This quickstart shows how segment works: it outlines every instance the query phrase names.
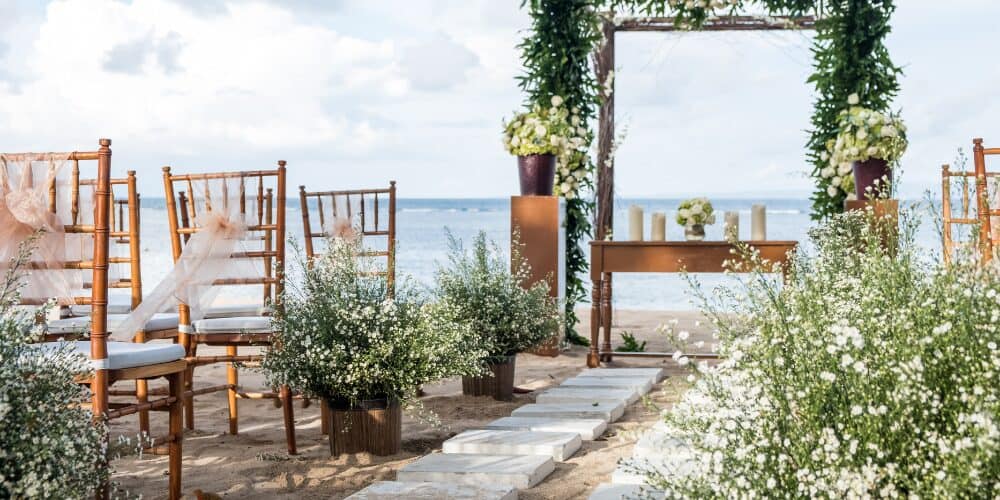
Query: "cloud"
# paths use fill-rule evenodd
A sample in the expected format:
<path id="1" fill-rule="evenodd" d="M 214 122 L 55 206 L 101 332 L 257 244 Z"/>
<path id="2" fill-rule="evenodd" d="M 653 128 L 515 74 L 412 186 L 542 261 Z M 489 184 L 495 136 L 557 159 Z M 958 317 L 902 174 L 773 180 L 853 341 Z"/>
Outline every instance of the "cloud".
<path id="1" fill-rule="evenodd" d="M 165 74 L 174 74 L 181 70 L 178 60 L 183 44 L 181 37 L 178 33 L 172 31 L 157 40 L 152 35 L 148 35 L 116 44 L 107 52 L 102 66 L 104 70 L 114 73 L 137 75 L 143 73 L 146 63 L 152 58 Z"/>
<path id="2" fill-rule="evenodd" d="M 401 64 L 404 74 L 415 89 L 427 91 L 437 91 L 452 88 L 466 81 L 466 76 L 469 71 L 479 64 L 479 57 L 467 48 L 442 32 L 437 32 L 430 38 L 404 48 Z"/>

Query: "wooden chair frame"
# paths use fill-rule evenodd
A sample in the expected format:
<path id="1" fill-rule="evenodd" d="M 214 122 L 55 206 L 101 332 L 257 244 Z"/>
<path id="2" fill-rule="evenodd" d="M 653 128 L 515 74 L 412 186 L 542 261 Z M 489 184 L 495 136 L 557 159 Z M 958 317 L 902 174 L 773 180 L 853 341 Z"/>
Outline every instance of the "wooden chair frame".
<path id="1" fill-rule="evenodd" d="M 343 197 L 347 200 L 348 217 L 352 217 L 350 200 L 352 196 L 357 197 L 360 201 L 359 215 L 360 219 L 360 234 L 362 238 L 366 236 L 384 236 L 388 239 L 386 251 L 363 251 L 363 255 L 369 257 L 385 257 L 387 261 L 385 275 L 387 279 L 390 294 L 394 293 L 395 275 L 396 209 L 396 181 L 390 180 L 388 188 L 308 192 L 303 184 L 299 186 L 299 194 L 307 261 L 311 262 L 317 253 L 314 239 L 323 239 L 329 237 L 325 229 L 326 223 L 324 205 L 324 198 L 328 199 L 336 217 L 337 197 Z M 385 229 L 381 228 L 379 217 L 379 195 L 386 195 L 388 199 L 388 215 Z M 324 400 L 320 403 L 321 415 L 321 434 L 328 434 L 329 411 Z M 320 227 L 318 231 L 313 230 L 310 215 L 310 198 L 317 200 L 315 204 Z M 366 196 L 371 197 L 373 204 L 373 216 L 366 219 Z"/>
<path id="2" fill-rule="evenodd" d="M 155 440 L 154 445 L 167 445 L 169 476 L 168 495 L 170 499 L 179 499 L 181 495 L 182 424 L 183 378 L 188 366 L 184 360 L 120 369 L 110 369 L 108 365 L 107 330 L 108 279 L 112 181 L 110 176 L 111 168 L 111 140 L 99 139 L 100 150 L 89 152 L 35 154 L 31 153 L 6 155 L 8 159 L 19 160 L 43 161 L 53 157 L 66 157 L 73 162 L 74 175 L 72 181 L 72 222 L 64 227 L 66 233 L 93 234 L 93 255 L 90 261 L 64 261 L 65 269 L 92 269 L 91 297 L 74 297 L 74 304 L 91 305 L 90 342 L 90 357 L 94 366 L 94 375 L 80 382 L 89 386 L 92 392 L 92 411 L 95 419 L 114 419 L 141 412 L 156 411 L 169 411 L 169 431 L 166 437 Z M 157 400 L 129 403 L 109 403 L 109 388 L 113 383 L 123 380 L 148 380 L 162 377 L 168 380 L 168 395 Z M 94 225 L 80 224 L 78 219 L 79 209 L 79 161 L 97 161 L 97 176 L 95 180 Z M 49 206 L 54 213 L 57 209 L 56 186 L 53 182 L 49 187 Z M 109 494 L 107 485 L 100 485 L 98 497 L 107 498 Z M 38 305 L 40 300 L 27 298 L 21 302 L 26 305 Z"/>
<path id="3" fill-rule="evenodd" d="M 1000 180 L 1000 172 L 987 172 L 986 167 L 986 156 L 1000 155 L 1000 148 L 984 148 L 982 138 L 974 138 L 973 143 L 974 171 L 951 171 L 949 165 L 942 165 L 942 232 L 945 263 L 950 263 L 955 246 L 952 230 L 953 224 L 978 225 L 978 244 L 983 262 L 989 262 L 993 257 L 994 243 L 992 239 L 992 217 L 1000 216 L 1000 209 L 991 208 L 988 189 L 989 179 Z M 951 200 L 951 178 L 959 178 L 966 182 L 968 178 L 974 178 L 975 192 L 976 214 L 973 218 L 970 213 L 969 189 L 963 189 L 961 201 L 961 216 L 953 216 Z"/>
<path id="4" fill-rule="evenodd" d="M 257 201 L 257 223 L 249 226 L 248 231 L 263 232 L 264 250 L 243 255 L 233 255 L 234 258 L 260 258 L 264 264 L 265 275 L 259 278 L 223 279 L 215 281 L 215 285 L 263 285 L 265 299 L 275 297 L 275 307 L 280 307 L 279 299 L 283 291 L 286 223 L 285 211 L 286 199 L 286 161 L 278 161 L 278 169 L 270 170 L 194 174 L 173 174 L 169 166 L 163 168 L 164 183 L 172 249 L 175 262 L 181 257 L 185 243 L 199 228 L 192 224 L 198 209 L 193 196 L 184 195 L 175 185 L 180 184 L 192 192 L 192 182 L 234 178 L 258 180 Z M 196 333 L 192 327 L 189 304 L 178 303 L 179 339 L 188 354 L 189 368 L 185 377 L 185 418 L 188 429 L 194 429 L 193 396 L 215 392 L 226 391 L 228 395 L 230 434 L 238 435 L 238 399 L 278 399 L 283 410 L 288 454 L 297 454 L 294 424 L 293 396 L 289 387 L 282 385 L 277 393 L 271 392 L 254 393 L 242 391 L 238 381 L 238 371 L 234 363 L 243 362 L 259 362 L 263 357 L 259 355 L 238 355 L 238 346 L 271 346 L 273 333 L 247 333 L 239 331 L 203 334 Z M 195 390 L 193 386 L 194 369 L 198 366 L 215 363 L 227 363 L 227 383 Z M 198 345 L 225 346 L 226 356 L 197 356 Z M 275 192 L 264 192 L 264 179 L 275 178 Z M 240 190 L 241 208 L 244 210 L 247 193 Z"/>

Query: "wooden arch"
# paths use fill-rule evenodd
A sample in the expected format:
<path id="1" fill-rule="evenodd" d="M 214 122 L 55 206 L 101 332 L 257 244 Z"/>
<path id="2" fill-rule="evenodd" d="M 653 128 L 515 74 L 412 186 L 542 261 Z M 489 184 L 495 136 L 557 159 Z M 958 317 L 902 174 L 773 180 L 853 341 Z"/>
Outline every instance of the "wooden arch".
<path id="1" fill-rule="evenodd" d="M 677 27 L 673 17 L 615 18 L 609 14 L 602 22 L 603 39 L 594 56 L 596 77 L 603 96 L 599 112 L 597 171 L 597 208 L 595 222 L 595 240 L 605 240 L 609 234 L 613 234 L 614 192 L 614 174 L 611 156 L 615 134 L 614 125 L 614 78 L 608 81 L 615 64 L 615 37 L 617 32 L 671 32 L 688 30 Z M 815 18 L 811 16 L 783 16 L 769 17 L 747 16 L 728 16 L 709 19 L 697 30 L 702 31 L 765 31 L 788 30 L 815 30 Z"/>

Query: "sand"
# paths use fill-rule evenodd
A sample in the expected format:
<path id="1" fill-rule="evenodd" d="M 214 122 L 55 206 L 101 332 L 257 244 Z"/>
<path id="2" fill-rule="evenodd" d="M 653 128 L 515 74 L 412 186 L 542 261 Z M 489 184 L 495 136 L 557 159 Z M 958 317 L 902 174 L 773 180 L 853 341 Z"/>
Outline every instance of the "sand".
<path id="1" fill-rule="evenodd" d="M 404 415 L 402 452 L 393 456 L 379 457 L 364 454 L 331 458 L 326 438 L 320 434 L 319 404 L 305 408 L 297 401 L 295 409 L 299 455 L 289 456 L 286 452 L 281 412 L 271 401 L 240 400 L 240 435 L 227 435 L 227 407 L 224 391 L 195 398 L 196 429 L 185 434 L 183 488 L 190 498 L 195 489 L 225 498 L 263 499 L 268 498 L 341 499 L 377 480 L 392 480 L 400 467 L 440 448 L 442 442 L 455 434 L 510 414 L 515 407 L 534 402 L 535 394 L 520 394 L 511 402 L 498 402 L 490 398 L 462 396 L 459 379 L 429 384 L 421 400 L 425 409 L 437 415 L 439 425 L 411 415 Z M 669 375 L 644 401 L 631 405 L 622 419 L 612 425 L 601 439 L 585 443 L 573 458 L 556 466 L 556 470 L 538 486 L 521 492 L 521 499 L 584 499 L 600 482 L 607 482 L 619 459 L 630 456 L 639 430 L 651 426 L 661 408 L 669 408 L 687 386 L 687 371 L 670 360 L 633 358 L 626 362 L 619 358 L 612 366 L 665 366 Z M 694 324 L 701 316 L 691 312 L 616 311 L 613 343 L 618 346 L 622 329 L 647 342 L 647 351 L 667 351 L 673 348 L 654 328 L 675 317 L 680 321 L 678 328 L 691 331 L 693 340 L 711 340 L 708 327 Z M 554 386 L 585 368 L 587 348 L 573 347 L 554 359 L 521 353 L 517 359 L 515 384 L 535 390 Z M 166 498 L 166 456 L 126 456 L 113 462 L 116 472 L 114 479 L 130 492 L 141 494 L 146 498 Z M 196 373 L 196 388 L 225 382 L 225 365 L 219 364 L 200 367 Z M 135 436 L 138 422 L 132 416 L 112 422 L 113 436 Z M 245 370 L 241 374 L 241 382 L 249 390 L 261 388 L 262 375 Z M 152 417 L 154 431 L 165 428 L 165 415 L 156 411 Z M 198 354 L 213 355 L 216 351 L 205 349 Z M 590 332 L 586 321 L 579 331 Z M 585 321 L 589 314 L 579 314 Z"/>

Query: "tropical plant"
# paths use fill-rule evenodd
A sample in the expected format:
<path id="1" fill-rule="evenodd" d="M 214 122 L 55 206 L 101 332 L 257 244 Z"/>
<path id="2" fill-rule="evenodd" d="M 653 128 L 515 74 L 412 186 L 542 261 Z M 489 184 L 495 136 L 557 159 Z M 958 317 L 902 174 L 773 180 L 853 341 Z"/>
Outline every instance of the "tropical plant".
<path id="1" fill-rule="evenodd" d="M 903 212 L 898 235 L 868 213 L 847 213 L 812 231 L 813 251 L 800 247 L 784 286 L 762 274 L 758 257 L 744 286 L 710 300 L 700 292 L 722 338 L 720 366 L 696 365 L 701 378 L 665 416 L 666 431 L 684 443 L 663 452 L 662 460 L 646 470 L 650 484 L 673 498 L 994 498 L 1000 490 L 1000 268 L 982 265 L 971 258 L 958 259 L 948 267 L 924 255 L 914 241 L 916 220 Z"/>
<path id="2" fill-rule="evenodd" d="M 676 218 L 676 222 L 683 227 L 690 227 L 694 225 L 710 225 L 715 223 L 716 219 L 714 213 L 714 209 L 710 201 L 707 198 L 701 197 L 682 201 L 678 208 L 678 212 Z"/>
<path id="3" fill-rule="evenodd" d="M 450 305 L 429 303 L 407 278 L 396 279 L 394 295 L 385 277 L 372 258 L 364 255 L 357 239 L 330 238 L 326 252 L 303 265 L 301 284 L 289 283 L 274 317 L 277 347 L 266 352 L 262 366 L 269 384 L 276 386 L 284 384 L 307 395 L 353 406 L 364 400 L 385 398 L 405 402 L 411 399 L 422 384 L 444 378 L 481 373 L 479 361 L 486 353 L 476 344 L 470 328 L 459 319 L 459 311 Z M 291 243 L 300 260 L 302 253 L 293 239 Z"/>
<path id="4" fill-rule="evenodd" d="M 639 342 L 634 335 L 626 331 L 621 332 L 622 341 L 622 345 L 615 348 L 615 351 L 620 352 L 645 352 L 647 342 L 645 341 Z"/>
<path id="5" fill-rule="evenodd" d="M 531 275 L 529 266 L 520 253 L 516 239 L 510 261 L 494 242 L 488 241 L 485 232 L 480 232 L 473 240 L 472 248 L 467 251 L 459 240 L 449 232 L 448 237 L 450 247 L 448 267 L 439 267 L 436 276 L 436 292 L 440 305 L 458 311 L 458 319 L 468 325 L 478 337 L 477 345 L 486 351 L 485 362 L 501 361 L 507 356 L 536 346 L 558 333 L 560 325 L 559 303 L 550 296 L 547 281 L 541 280 L 526 288 L 521 285 L 529 282 Z"/>
<path id="6" fill-rule="evenodd" d="M 42 325 L 36 323 L 34 313 L 18 308 L 24 265 L 28 262 L 34 240 L 30 240 L 21 246 L 19 254 L 12 259 L 0 284 L 0 498 L 92 498 L 99 487 L 108 483 L 112 471 L 107 462 L 106 449 L 107 428 L 103 421 L 96 421 L 89 410 L 90 394 L 86 388 L 77 383 L 77 377 L 85 377 L 92 373 L 88 358 L 75 351 L 70 343 L 63 343 L 41 355 L 32 343 L 42 336 Z"/>

